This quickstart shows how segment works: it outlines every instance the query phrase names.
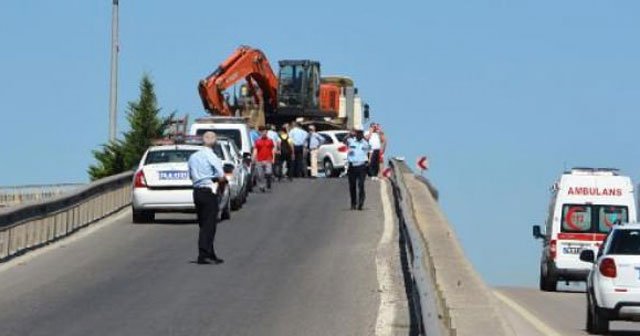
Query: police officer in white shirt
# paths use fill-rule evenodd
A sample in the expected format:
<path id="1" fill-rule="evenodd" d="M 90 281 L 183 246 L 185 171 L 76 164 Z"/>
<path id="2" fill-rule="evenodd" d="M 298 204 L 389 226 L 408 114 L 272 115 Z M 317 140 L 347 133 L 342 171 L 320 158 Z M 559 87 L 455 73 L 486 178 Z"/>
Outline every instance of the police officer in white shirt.
<path id="1" fill-rule="evenodd" d="M 369 144 L 365 138 L 362 130 L 355 130 L 355 136 L 351 135 L 346 138 L 345 142 L 348 148 L 348 153 L 347 158 L 349 166 L 348 167 L 348 176 L 351 206 L 352 211 L 353 209 L 363 210 L 363 207 L 366 195 L 365 194 L 364 184 L 367 172 L 367 155 L 371 148 Z"/>
<path id="2" fill-rule="evenodd" d="M 219 205 L 219 193 L 223 191 L 226 184 L 226 180 L 224 176 L 222 160 L 214 153 L 213 148 L 216 144 L 217 140 L 216 133 L 209 131 L 203 134 L 204 148 L 192 154 L 188 161 L 190 177 L 193 183 L 193 196 L 199 225 L 198 252 L 197 264 L 219 264 L 224 261 L 215 254 L 214 241 L 218 217 Z"/>

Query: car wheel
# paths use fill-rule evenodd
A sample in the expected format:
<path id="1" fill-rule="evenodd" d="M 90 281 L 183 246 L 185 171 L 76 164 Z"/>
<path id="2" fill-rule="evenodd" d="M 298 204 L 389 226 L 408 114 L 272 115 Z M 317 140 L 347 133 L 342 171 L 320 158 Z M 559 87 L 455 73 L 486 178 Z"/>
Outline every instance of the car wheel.
<path id="1" fill-rule="evenodd" d="M 586 321 L 586 328 L 587 332 L 592 333 L 594 332 L 593 317 L 593 312 L 592 314 L 593 309 L 589 291 L 587 291 L 587 297 L 586 314 L 587 312 Z"/>
<path id="2" fill-rule="evenodd" d="M 221 220 L 229 220 L 231 217 L 231 202 L 230 199 L 227 203 L 227 204 L 222 211 L 221 216 Z"/>
<path id="3" fill-rule="evenodd" d="M 240 209 L 242 205 L 241 200 L 241 196 L 240 196 L 237 198 L 232 200 L 231 203 L 231 210 L 236 211 Z"/>
<path id="4" fill-rule="evenodd" d="M 557 279 L 555 275 L 547 273 L 546 276 L 544 273 L 541 268 L 540 275 L 539 286 L 540 290 L 548 292 L 553 292 L 557 291 Z"/>
<path id="5" fill-rule="evenodd" d="M 247 202 L 248 197 L 248 193 L 249 193 L 247 188 L 244 188 L 242 194 L 241 199 L 241 203 L 244 204 Z"/>
<path id="6" fill-rule="evenodd" d="M 593 333 L 601 335 L 609 333 L 609 326 L 610 322 L 608 317 L 604 313 L 600 307 L 599 309 L 595 300 L 591 303 L 592 309 L 592 315 Z"/>
<path id="7" fill-rule="evenodd" d="M 325 176 L 328 177 L 335 177 L 335 174 L 334 167 L 330 159 L 329 158 L 325 158 L 323 165 L 324 167 Z"/>
<path id="8" fill-rule="evenodd" d="M 132 222 L 135 223 L 149 223 L 154 221 L 155 217 L 155 213 L 153 211 L 135 210 L 135 208 L 132 212 Z"/>

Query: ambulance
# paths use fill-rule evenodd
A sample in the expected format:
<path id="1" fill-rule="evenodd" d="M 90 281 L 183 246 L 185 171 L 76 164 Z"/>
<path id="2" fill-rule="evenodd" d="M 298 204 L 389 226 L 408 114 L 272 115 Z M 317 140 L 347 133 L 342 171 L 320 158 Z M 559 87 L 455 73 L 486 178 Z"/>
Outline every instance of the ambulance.
<path id="1" fill-rule="evenodd" d="M 545 225 L 542 229 L 540 225 L 533 225 L 533 237 L 542 241 L 542 254 L 541 258 L 539 286 L 542 291 L 556 291 L 558 281 L 585 281 L 592 265 L 579 259 L 582 249 L 592 249 L 596 252 L 613 225 L 637 221 L 637 216 L 633 184 L 629 177 L 620 175 L 618 169 L 602 168 L 574 168 L 564 173 L 551 189 L 552 194 Z"/>

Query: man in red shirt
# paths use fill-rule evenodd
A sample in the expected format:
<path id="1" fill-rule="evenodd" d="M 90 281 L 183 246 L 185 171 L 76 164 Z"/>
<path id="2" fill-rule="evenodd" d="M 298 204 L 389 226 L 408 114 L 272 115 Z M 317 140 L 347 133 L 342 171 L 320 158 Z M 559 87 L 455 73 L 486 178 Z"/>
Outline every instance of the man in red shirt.
<path id="1" fill-rule="evenodd" d="M 263 192 L 265 192 L 265 180 L 266 182 L 266 188 L 271 189 L 272 169 L 276 153 L 276 148 L 275 144 L 268 136 L 267 129 L 264 127 L 260 127 L 261 134 L 254 144 L 253 158 L 256 163 L 257 177 L 257 182 L 259 189 Z"/>

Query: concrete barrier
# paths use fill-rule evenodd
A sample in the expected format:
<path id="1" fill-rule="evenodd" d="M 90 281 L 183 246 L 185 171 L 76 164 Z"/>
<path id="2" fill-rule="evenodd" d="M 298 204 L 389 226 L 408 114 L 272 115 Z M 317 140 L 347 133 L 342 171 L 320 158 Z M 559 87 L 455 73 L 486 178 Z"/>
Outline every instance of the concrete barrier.
<path id="1" fill-rule="evenodd" d="M 407 230 L 419 237 L 411 237 L 420 243 L 424 254 L 420 267 L 427 270 L 428 282 L 435 287 L 438 308 L 442 314 L 441 318 L 448 333 L 455 336 L 478 335 L 516 335 L 505 318 L 500 315 L 495 297 L 467 259 L 452 227 L 448 222 L 437 203 L 438 191 L 427 179 L 413 174 L 404 162 L 392 160 L 391 164 L 394 171 L 393 182 L 402 194 L 404 208 L 402 212 L 407 217 L 407 223 L 415 224 L 415 230 Z M 422 293 L 426 296 L 433 293 Z M 422 286 L 428 288 L 429 284 Z"/>
<path id="2" fill-rule="evenodd" d="M 132 172 L 126 172 L 99 180 L 69 193 L 45 201 L 29 203 L 0 210 L 0 262 L 4 261 L 67 236 L 82 228 L 122 209 L 131 203 L 131 188 Z"/>

